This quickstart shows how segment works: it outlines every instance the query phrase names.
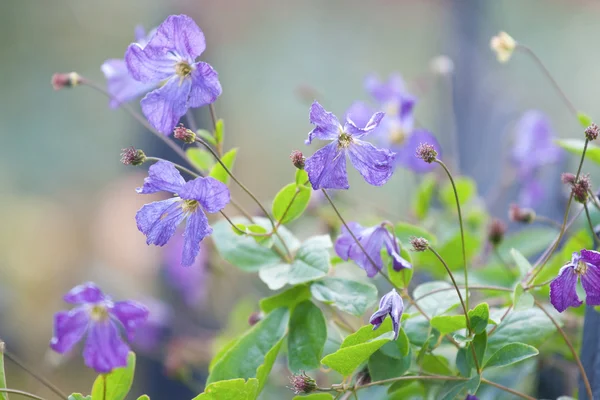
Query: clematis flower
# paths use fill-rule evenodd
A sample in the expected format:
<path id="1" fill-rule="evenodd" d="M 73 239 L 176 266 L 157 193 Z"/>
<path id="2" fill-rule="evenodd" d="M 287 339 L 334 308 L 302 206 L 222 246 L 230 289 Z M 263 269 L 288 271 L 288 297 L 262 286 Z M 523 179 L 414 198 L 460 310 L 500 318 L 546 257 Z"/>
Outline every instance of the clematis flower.
<path id="1" fill-rule="evenodd" d="M 107 90 L 111 96 L 110 105 L 111 108 L 117 108 L 123 103 L 128 102 L 152 90 L 157 87 L 157 83 L 144 83 L 137 80 L 132 77 L 128 70 L 127 65 L 124 59 L 109 59 L 102 64 L 101 69 L 107 81 Z M 135 35 L 136 43 L 143 48 L 154 34 L 156 30 L 155 29 L 146 34 L 142 26 L 138 26 L 135 30 Z"/>
<path id="2" fill-rule="evenodd" d="M 349 189 L 346 167 L 346 154 L 348 155 L 352 164 L 370 185 L 381 186 L 387 182 L 393 173 L 393 163 L 395 154 L 386 149 L 379 149 L 367 142 L 359 139 L 376 129 L 384 114 L 380 112 L 373 114 L 364 128 L 360 128 L 348 117 L 343 128 L 338 119 L 331 113 L 326 111 L 316 100 L 312 105 L 310 111 L 310 122 L 316 126 L 309 134 L 305 143 L 310 144 L 314 138 L 334 141 L 317 151 L 310 157 L 305 160 L 305 167 L 312 185 L 313 189 Z"/>
<path id="3" fill-rule="evenodd" d="M 467 394 L 466 398 L 464 399 L 467 400 L 479 400 L 477 396 L 471 394 Z"/>
<path id="4" fill-rule="evenodd" d="M 367 277 L 374 277 L 383 267 L 383 262 L 381 254 L 381 250 L 384 246 L 392 261 L 394 270 L 397 271 L 408 268 L 412 268 L 412 265 L 406 260 L 401 257 L 398 243 L 394 236 L 387 230 L 383 224 L 368 228 L 364 228 L 357 223 L 353 222 L 347 224 L 371 259 L 378 266 L 375 268 L 363 251 L 345 228 L 342 229 L 342 233 L 337 239 L 335 243 L 335 251 L 342 259 L 346 260 L 351 259 L 367 272 Z"/>
<path id="5" fill-rule="evenodd" d="M 144 298 L 143 302 L 149 310 L 149 315 L 145 322 L 140 326 L 132 343 L 132 347 L 148 353 L 154 352 L 160 347 L 167 335 L 169 327 L 173 318 L 173 312 L 169 305 L 156 298 Z"/>
<path id="6" fill-rule="evenodd" d="M 552 304 L 558 312 L 562 312 L 569 307 L 577 307 L 583 303 L 579 298 L 576 291 L 577 282 L 580 278 L 584 290 L 586 294 L 586 304 L 595 306 L 600 304 L 600 252 L 582 249 L 580 254 L 573 252 L 571 261 L 562 267 L 558 275 L 550 284 L 550 300 Z"/>
<path id="7" fill-rule="evenodd" d="M 126 366 L 129 346 L 121 337 L 121 331 L 125 332 L 129 341 L 133 340 L 136 329 L 145 322 L 148 316 L 148 309 L 141 304 L 133 301 L 126 301 L 114 302 L 107 296 L 93 283 L 89 282 L 75 287 L 64 296 L 64 301 L 77 306 L 69 311 L 62 311 L 55 314 L 54 319 L 54 335 L 50 342 L 50 347 L 55 351 L 62 354 L 69 352 L 86 334 L 83 356 L 86 365 L 100 373 L 108 373 L 114 368 Z"/>
<path id="8" fill-rule="evenodd" d="M 541 168 L 546 165 L 558 162 L 562 154 L 561 149 L 552 142 L 553 132 L 549 120 L 546 115 L 539 111 L 535 110 L 531 110 L 524 113 L 516 125 L 516 138 L 512 152 L 512 159 L 517 171 L 518 180 L 521 184 L 519 196 L 519 204 L 524 207 L 533 207 L 539 203 L 544 195 L 544 188 L 537 176 Z"/>
<path id="9" fill-rule="evenodd" d="M 417 99 L 406 90 L 402 77 L 398 74 L 391 74 L 387 82 L 381 82 L 376 76 L 371 75 L 366 78 L 365 85 L 366 89 L 375 101 L 380 109 L 385 110 L 385 116 L 373 134 L 382 146 L 397 153 L 396 164 L 418 173 L 428 172 L 434 169 L 435 165 L 430 165 L 419 159 L 415 159 L 415 151 L 420 143 L 430 143 L 438 153 L 442 152 L 434 135 L 427 130 L 414 128 L 414 107 Z M 363 102 L 354 102 L 346 113 L 359 126 L 365 126 L 372 112 L 372 108 Z"/>
<path id="10" fill-rule="evenodd" d="M 186 267 L 192 265 L 200 249 L 200 243 L 204 237 L 212 233 L 212 229 L 209 224 L 204 210 L 210 213 L 215 213 L 223 209 L 230 202 L 230 194 L 226 185 L 211 177 L 199 177 L 193 180 L 186 182 L 173 164 L 167 161 L 162 160 L 149 167 L 149 174 L 142 187 L 136 190 L 141 194 L 150 194 L 162 191 L 173 193 L 174 197 L 144 205 L 136 214 L 137 228 L 147 236 L 147 243 L 161 246 L 165 245 L 174 234 L 179 224 L 187 219 L 184 235 L 181 264 Z"/>
<path id="11" fill-rule="evenodd" d="M 201 107 L 214 102 L 222 91 L 217 72 L 206 62 L 195 62 L 196 58 L 202 54 L 206 47 L 204 34 L 192 19 L 186 15 L 168 16 L 145 46 L 134 43 L 128 47 L 125 58 L 131 77 L 143 83 L 162 85 L 148 94 L 141 101 L 142 110 L 152 126 L 165 135 L 170 135 L 180 118 L 191 108 Z"/>
<path id="12" fill-rule="evenodd" d="M 401 296 L 397 293 L 395 289 L 394 289 L 382 297 L 379 304 L 379 308 L 371 317 L 369 322 L 373 325 L 373 331 L 379 328 L 387 316 L 388 314 L 391 317 L 394 334 L 394 340 L 396 340 L 399 334 L 401 317 L 404 309 L 403 302 Z"/>

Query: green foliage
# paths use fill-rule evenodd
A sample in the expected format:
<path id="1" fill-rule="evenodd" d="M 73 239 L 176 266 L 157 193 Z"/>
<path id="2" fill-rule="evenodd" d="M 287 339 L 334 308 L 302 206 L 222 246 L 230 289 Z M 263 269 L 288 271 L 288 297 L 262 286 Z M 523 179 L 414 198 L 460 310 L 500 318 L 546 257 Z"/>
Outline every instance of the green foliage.
<path id="1" fill-rule="evenodd" d="M 577 115 L 578 120 L 583 128 L 586 128 L 591 125 L 593 121 L 592 120 L 590 116 L 582 112 L 578 112 Z"/>
<path id="2" fill-rule="evenodd" d="M 326 393 L 313 393 L 305 396 L 296 396 L 292 399 L 295 400 L 332 400 L 333 398 L 332 394 Z"/>
<path id="3" fill-rule="evenodd" d="M 233 379 L 214 382 L 208 385 L 203 393 L 195 397 L 193 400 L 255 400 L 259 391 L 259 384 L 258 380 L 254 378 L 251 378 L 246 381 L 243 379 Z"/>
<path id="4" fill-rule="evenodd" d="M 376 287 L 369 283 L 359 282 L 340 278 L 327 277 L 315 282 L 311 286 L 311 293 L 316 300 L 329 304 L 347 313 L 358 316 L 362 316 L 366 311 L 370 307 L 376 303 L 378 294 Z"/>
<path id="5" fill-rule="evenodd" d="M 92 388 L 92 398 L 100 400 L 124 400 L 129 392 L 133 382 L 135 369 L 136 359 L 135 353 L 129 351 L 127 367 L 117 368 L 107 374 L 103 374 L 98 376 L 95 381 Z"/>
<path id="6" fill-rule="evenodd" d="M 198 169 L 202 171 L 206 171 L 211 169 L 214 164 L 214 159 L 212 155 L 206 150 L 195 147 L 191 147 L 186 150 L 186 154 L 192 164 Z"/>
<path id="7" fill-rule="evenodd" d="M 422 284 L 415 288 L 413 295 L 419 306 L 426 314 L 432 317 L 437 315 L 441 315 L 457 306 L 461 302 L 454 288 L 450 283 L 442 281 L 434 281 Z M 438 289 L 448 289 L 446 290 L 440 291 L 427 296 L 417 301 L 417 299 Z M 461 294 L 464 299 L 465 295 L 464 290 L 461 290 Z"/>
<path id="8" fill-rule="evenodd" d="M 85 396 L 79 393 L 74 393 L 70 395 L 69 395 L 67 400 L 92 400 L 92 396 L 91 395 Z M 0 398 L 5 399 L 7 399 L 7 397 L 1 396 L 0 397 Z"/>
<path id="9" fill-rule="evenodd" d="M 427 215 L 431 206 L 431 202 L 435 188 L 436 184 L 435 178 L 431 175 L 427 175 L 419 185 L 415 193 L 412 203 L 412 208 L 415 214 L 419 220 L 424 219 Z"/>
<path id="10" fill-rule="evenodd" d="M 567 151 L 581 157 L 585 144 L 585 140 L 579 139 L 556 139 L 555 143 Z M 600 147 L 595 144 L 590 142 L 587 147 L 585 158 L 596 163 L 600 164 Z"/>
<path id="11" fill-rule="evenodd" d="M 468 314 L 471 325 L 471 329 L 477 334 L 482 333 L 486 328 L 489 322 L 489 305 L 486 303 L 481 303 L 473 309 L 468 311 Z"/>
<path id="12" fill-rule="evenodd" d="M 411 365 L 412 357 L 412 351 L 407 346 L 408 352 L 404 357 L 397 349 L 395 342 L 388 342 L 382 346 L 379 350 L 372 354 L 368 361 L 368 368 L 372 381 L 388 379 L 401 376 L 408 371 Z M 393 357 L 389 355 L 393 350 L 389 350 L 390 349 L 394 349 L 400 357 Z M 384 348 L 388 348 L 385 352 Z"/>
<path id="13" fill-rule="evenodd" d="M 224 138 L 224 122 L 222 119 L 218 119 L 215 124 L 215 130 L 214 134 L 215 142 L 218 144 L 222 143 Z"/>
<path id="14" fill-rule="evenodd" d="M 516 264 L 518 268 L 520 277 L 523 277 L 532 267 L 528 260 L 517 249 L 511 248 L 510 253 Z"/>
<path id="15" fill-rule="evenodd" d="M 423 237 L 429 241 L 430 245 L 434 246 L 437 244 L 437 240 L 436 236 L 424 229 L 418 226 L 407 223 L 402 223 L 402 222 L 395 225 L 395 234 L 398 240 L 399 240 L 404 244 L 409 244 L 411 237 Z"/>
<path id="16" fill-rule="evenodd" d="M 452 271 L 462 271 L 463 267 L 463 259 L 461 250 L 461 236 L 458 230 L 449 239 L 445 241 L 436 249 L 440 255 L 446 262 Z M 441 279 L 447 276 L 447 273 L 440 261 L 431 252 L 428 251 L 415 254 L 415 265 L 426 268 L 430 272 L 437 278 Z M 479 251 L 482 242 L 480 237 L 465 230 L 465 251 L 468 264 Z"/>
<path id="17" fill-rule="evenodd" d="M 143 395 L 139 396 L 137 400 L 150 400 L 150 397 L 147 395 Z"/>
<path id="18" fill-rule="evenodd" d="M 288 365 L 290 370 L 294 373 L 318 368 L 327 336 L 327 330 L 325 318 L 321 310 L 310 301 L 307 300 L 297 305 L 294 309 L 291 316 L 289 324 L 288 349 Z"/>
<path id="19" fill-rule="evenodd" d="M 454 332 L 458 330 L 466 328 L 466 319 L 464 315 L 454 315 L 452 316 L 434 316 L 430 322 L 432 327 L 436 329 L 443 335 Z"/>
<path id="20" fill-rule="evenodd" d="M 535 347 L 522 343 L 510 343 L 497 350 L 485 363 L 483 368 L 497 367 L 510 365 L 537 355 L 539 352 Z"/>
<path id="21" fill-rule="evenodd" d="M 393 400 L 422 399 L 426 398 L 426 393 L 425 388 L 423 382 L 415 380 L 408 380 L 406 381 L 398 381 L 391 385 L 388 390 L 388 396 L 387 400 Z"/>
<path id="22" fill-rule="evenodd" d="M 310 185 L 308 175 L 306 171 L 300 169 L 296 169 L 295 176 L 295 183 L 298 185 L 304 185 L 310 187 Z"/>
<path id="23" fill-rule="evenodd" d="M 476 393 L 479 387 L 481 380 L 481 375 L 476 375 L 470 379 L 466 381 L 448 381 L 442 389 L 442 394 L 439 400 L 452 400 L 456 398 L 460 394 L 464 392 L 472 394 Z"/>
<path id="24" fill-rule="evenodd" d="M 260 308 L 263 312 L 268 313 L 277 308 L 282 307 L 286 307 L 292 309 L 300 302 L 310 299 L 311 295 L 308 285 L 297 285 L 273 296 L 261 299 L 259 304 Z"/>
<path id="25" fill-rule="evenodd" d="M 307 207 L 310 200 L 312 189 L 302 184 L 292 183 L 287 185 L 278 192 L 273 201 L 272 208 L 273 217 L 282 224 L 288 223 L 300 217 Z"/>
<path id="26" fill-rule="evenodd" d="M 212 133 L 204 129 L 199 129 L 196 131 L 196 135 L 205 141 L 213 146 L 214 146 L 218 145 Z"/>
<path id="27" fill-rule="evenodd" d="M 229 184 L 230 176 L 220 163 L 217 162 L 211 169 L 209 175 L 210 176 L 226 184 Z M 230 172 L 232 170 L 236 159 L 237 153 L 237 148 L 233 148 L 226 153 L 221 157 L 221 161 L 227 168 Z"/>
<path id="28" fill-rule="evenodd" d="M 471 199 L 473 199 L 477 192 L 476 184 L 472 178 L 460 176 L 454 179 L 459 200 L 461 207 L 465 206 Z M 440 192 L 440 197 L 442 202 L 447 209 L 456 211 L 456 201 L 454 192 L 451 182 L 445 183 Z"/>
<path id="29" fill-rule="evenodd" d="M 399 271 L 394 270 L 393 265 L 393 261 L 391 257 L 387 254 L 386 249 L 382 249 L 381 252 L 384 263 L 387 267 L 387 271 L 389 279 L 393 282 L 393 284 L 400 288 L 407 288 L 412 278 L 414 272 L 414 268 L 409 268 L 403 269 Z M 410 254 L 405 248 L 401 246 L 400 249 L 400 256 L 412 264 L 412 259 Z"/>
<path id="30" fill-rule="evenodd" d="M 259 276 L 267 285 L 272 290 L 276 290 L 281 288 L 287 284 L 293 285 L 312 281 L 326 276 L 330 267 L 329 249 L 333 246 L 329 235 L 323 235 L 309 238 L 302 244 L 296 253 L 292 264 L 280 263 L 259 269 Z"/>
<path id="31" fill-rule="evenodd" d="M 435 355 L 431 353 L 424 353 L 418 361 L 420 367 L 425 371 L 432 374 L 447 375 L 452 375 L 453 373 L 448 361 L 446 358 L 440 355 Z"/>

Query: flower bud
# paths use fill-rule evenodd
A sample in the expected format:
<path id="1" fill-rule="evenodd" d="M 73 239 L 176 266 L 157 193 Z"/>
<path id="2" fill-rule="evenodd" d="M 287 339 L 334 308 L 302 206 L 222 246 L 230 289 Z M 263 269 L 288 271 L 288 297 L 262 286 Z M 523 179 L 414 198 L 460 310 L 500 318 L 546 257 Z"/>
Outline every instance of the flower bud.
<path id="1" fill-rule="evenodd" d="M 412 251 L 418 252 L 422 252 L 427 250 L 429 246 L 429 242 L 424 238 L 420 237 L 411 237 L 410 239 L 410 243 L 412 247 Z"/>
<path id="2" fill-rule="evenodd" d="M 589 141 L 593 141 L 597 138 L 600 131 L 599 127 L 594 123 L 592 123 L 584 132 L 586 137 Z"/>
<path id="3" fill-rule="evenodd" d="M 194 143 L 196 140 L 196 135 L 192 130 L 188 129 L 182 124 L 181 124 L 174 129 L 174 138 L 182 141 L 189 144 Z"/>
<path id="4" fill-rule="evenodd" d="M 536 215 L 534 210 L 529 208 L 522 208 L 515 204 L 511 204 L 509 208 L 508 215 L 510 220 L 514 222 L 527 223 L 532 223 L 535 219 Z"/>
<path id="5" fill-rule="evenodd" d="M 507 62 L 510 58 L 517 44 L 515 40 L 509 35 L 505 32 L 502 31 L 491 39 L 490 44 L 491 49 L 496 53 L 497 59 L 499 62 L 503 63 Z"/>
<path id="6" fill-rule="evenodd" d="M 58 90 L 62 89 L 66 87 L 72 87 L 76 86 L 82 82 L 81 77 L 75 71 L 70 73 L 56 73 L 52 76 L 51 83 L 54 89 L 54 90 Z"/>
<path id="7" fill-rule="evenodd" d="M 130 148 L 123 149 L 121 155 L 121 162 L 125 165 L 131 165 L 138 166 L 143 164 L 147 160 L 145 153 L 141 150 L 137 150 L 133 147 L 128 147 Z"/>
<path id="8" fill-rule="evenodd" d="M 497 219 L 493 219 L 493 220 L 489 227 L 488 232 L 488 240 L 495 246 L 499 245 L 503 241 L 507 228 L 505 224 L 501 220 Z"/>
<path id="9" fill-rule="evenodd" d="M 290 158 L 294 166 L 299 169 L 304 169 L 305 163 L 305 158 L 301 152 L 297 150 L 295 150 L 291 152 Z"/>
<path id="10" fill-rule="evenodd" d="M 591 185 L 589 175 L 584 175 L 579 177 L 578 181 L 572 184 L 572 193 L 575 200 L 580 203 L 585 203 L 587 202 Z"/>
<path id="11" fill-rule="evenodd" d="M 303 394 L 301 393 L 307 394 L 312 392 L 316 390 L 317 386 L 315 380 L 310 377 L 303 371 L 300 372 L 302 373 L 293 375 L 290 378 L 290 382 L 292 385 L 291 389 L 293 390 L 295 394 Z"/>
<path id="12" fill-rule="evenodd" d="M 415 154 L 417 158 L 419 158 L 428 163 L 433 163 L 436 159 L 438 154 L 433 145 L 426 143 L 421 143 L 417 148 Z"/>
<path id="13" fill-rule="evenodd" d="M 254 312 L 249 316 L 248 320 L 248 324 L 251 326 L 255 326 L 254 325 L 259 322 L 264 318 L 264 314 L 261 312 Z"/>
<path id="14" fill-rule="evenodd" d="M 564 184 L 574 184 L 576 179 L 576 177 L 574 174 L 570 173 L 562 173 L 561 176 L 561 182 Z"/>

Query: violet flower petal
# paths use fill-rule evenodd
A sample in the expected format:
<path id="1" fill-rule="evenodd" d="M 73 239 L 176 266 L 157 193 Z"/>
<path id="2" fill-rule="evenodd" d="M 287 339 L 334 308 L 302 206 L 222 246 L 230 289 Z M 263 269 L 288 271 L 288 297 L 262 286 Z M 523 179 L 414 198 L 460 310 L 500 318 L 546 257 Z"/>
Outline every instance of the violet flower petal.
<path id="1" fill-rule="evenodd" d="M 380 186 L 386 183 L 393 174 L 394 168 L 395 153 L 385 149 L 379 149 L 367 142 L 355 139 L 348 149 L 348 153 L 350 160 L 354 166 L 368 183 L 375 186 Z"/>
<path id="2" fill-rule="evenodd" d="M 92 282 L 88 282 L 77 286 L 71 289 L 63 298 L 66 302 L 73 304 L 96 303 L 100 302 L 106 299 L 106 297 L 98 286 Z"/>
<path id="3" fill-rule="evenodd" d="M 586 304 L 590 306 L 595 306 L 600 305 L 600 268 L 593 264 L 587 263 L 587 269 L 585 273 L 581 275 L 581 279 L 582 285 L 586 294 Z"/>
<path id="4" fill-rule="evenodd" d="M 192 79 L 186 78 L 181 79 L 180 77 L 175 75 L 168 80 L 163 86 L 147 94 L 141 101 L 141 107 L 144 114 L 152 126 L 160 132 L 166 135 L 171 134 L 174 128 L 181 118 L 188 110 L 188 99 L 191 89 L 192 83 Z"/>
<path id="5" fill-rule="evenodd" d="M 192 80 L 192 84 L 189 96 L 189 107 L 195 108 L 204 106 L 215 102 L 222 92 L 222 88 L 218 78 L 218 74 L 209 64 L 202 62 L 198 62 L 195 68 L 190 75 Z"/>
<path id="6" fill-rule="evenodd" d="M 311 106 L 309 116 L 310 123 L 315 125 L 315 127 L 308 135 L 308 139 L 304 142 L 309 145 L 315 137 L 321 140 L 332 140 L 337 139 L 340 133 L 341 126 L 336 116 L 332 113 L 326 111 L 316 100 Z"/>
<path id="7" fill-rule="evenodd" d="M 345 125 L 344 126 L 344 132 L 351 134 L 353 138 L 357 139 L 367 134 L 376 129 L 379 125 L 382 119 L 386 115 L 382 112 L 377 112 L 371 116 L 371 117 L 363 128 L 361 128 L 352 120 L 350 116 L 347 116 Z"/>
<path id="8" fill-rule="evenodd" d="M 372 74 L 366 77 L 365 82 L 365 87 L 366 89 L 374 99 L 380 103 L 384 103 L 406 92 L 404 81 L 400 75 L 396 73 L 392 73 L 388 78 L 387 82 L 382 82 L 376 75 Z"/>
<path id="9" fill-rule="evenodd" d="M 338 149 L 338 143 L 335 141 L 318 150 L 310 157 L 305 160 L 305 169 L 308 174 L 311 184 L 314 190 L 323 189 L 349 189 L 347 177 L 345 152 Z"/>
<path id="10" fill-rule="evenodd" d="M 147 236 L 147 244 L 154 244 L 160 246 L 164 246 L 173 235 L 177 227 L 185 218 L 185 214 L 182 208 L 181 198 L 172 198 L 166 200 L 154 202 L 144 205 L 136 214 L 136 220 L 138 229 Z"/>
<path id="11" fill-rule="evenodd" d="M 187 182 L 180 191 L 179 194 L 183 199 L 197 200 L 208 213 L 215 213 L 223 209 L 230 202 L 230 193 L 227 185 L 211 177 L 200 177 Z"/>
<path id="12" fill-rule="evenodd" d="M 142 187 L 136 189 L 137 193 L 144 194 L 150 194 L 162 191 L 173 193 L 178 193 L 182 189 L 186 182 L 172 162 L 161 160 L 149 167 L 148 176 L 144 179 L 144 183 Z"/>
<path id="13" fill-rule="evenodd" d="M 50 347 L 55 351 L 62 354 L 70 351 L 76 343 L 80 341 L 84 335 L 90 322 L 89 315 L 85 307 L 78 307 L 68 311 L 57 312 L 54 317 L 54 334 L 50 342 Z"/>
<path id="14" fill-rule="evenodd" d="M 422 129 L 417 129 L 412 132 L 404 143 L 399 146 L 391 144 L 390 147 L 393 151 L 397 152 L 396 163 L 417 173 L 424 173 L 429 172 L 436 168 L 436 164 L 432 163 L 427 163 L 421 159 L 415 156 L 415 152 L 418 146 L 422 143 L 426 143 L 431 144 L 438 153 L 438 158 L 441 158 L 441 148 L 435 136 L 429 131 Z"/>
<path id="15" fill-rule="evenodd" d="M 158 83 L 175 75 L 175 66 L 178 61 L 177 57 L 170 53 L 168 48 L 163 48 L 151 47 L 147 45 L 144 47 L 137 43 L 131 43 L 125 54 L 125 61 L 130 74 L 136 80 L 145 83 Z"/>
<path id="16" fill-rule="evenodd" d="M 148 92 L 156 87 L 156 83 L 143 83 L 134 79 L 130 74 L 127 68 L 125 61 L 121 59 L 109 59 L 102 64 L 101 69 L 107 81 L 107 90 L 111 97 L 109 104 L 112 109 L 117 108 L 122 104 L 130 101 Z"/>
<path id="17" fill-rule="evenodd" d="M 142 304 L 134 301 L 119 301 L 121 302 L 116 302 L 110 310 L 110 313 L 116 317 L 121 323 L 125 329 L 129 341 L 133 340 L 137 328 L 145 323 L 149 314 L 148 308 Z"/>
<path id="18" fill-rule="evenodd" d="M 558 275 L 550 284 L 550 302 L 558 312 L 562 312 L 571 306 L 576 307 L 580 306 L 582 302 L 577 295 L 576 288 L 578 276 L 574 270 L 574 265 L 568 264 L 561 268 Z"/>
<path id="19" fill-rule="evenodd" d="M 184 241 L 182 257 L 182 266 L 187 267 L 191 266 L 194 262 L 200 250 L 200 243 L 204 237 L 211 234 L 213 230 L 209 225 L 207 217 L 201 209 L 197 209 L 190 217 L 187 222 L 184 234 Z"/>
<path id="20" fill-rule="evenodd" d="M 83 353 L 85 365 L 93 369 L 99 373 L 107 373 L 118 367 L 123 367 L 127 365 L 127 358 L 129 350 L 129 346 L 123 341 L 119 335 L 119 330 L 115 323 L 109 319 L 96 322 L 90 325 Z"/>
<path id="21" fill-rule="evenodd" d="M 158 27 L 155 34 L 148 43 L 146 47 L 165 48 L 175 49 L 178 56 L 183 58 L 190 62 L 192 62 L 205 51 L 206 45 L 204 34 L 193 19 L 186 15 L 171 15 Z"/>

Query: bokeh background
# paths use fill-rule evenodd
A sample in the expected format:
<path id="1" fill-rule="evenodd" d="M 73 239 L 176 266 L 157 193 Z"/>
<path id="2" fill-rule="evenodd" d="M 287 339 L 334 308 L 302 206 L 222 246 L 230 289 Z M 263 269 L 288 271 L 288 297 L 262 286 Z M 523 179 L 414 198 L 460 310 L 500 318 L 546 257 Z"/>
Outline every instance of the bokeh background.
<path id="1" fill-rule="evenodd" d="M 137 24 L 151 29 L 170 14 L 185 13 L 194 18 L 207 36 L 207 51 L 201 56 L 218 70 L 224 91 L 215 106 L 226 127 L 226 147 L 239 147 L 236 173 L 267 204 L 278 189 L 291 179 L 290 150 L 301 148 L 308 131 L 308 103 L 314 96 L 340 116 L 355 99 L 367 100 L 362 81 L 367 74 L 400 71 L 419 100 L 416 113 L 419 124 L 435 132 L 451 164 L 476 179 L 482 197 L 491 196 L 491 213 L 506 220 L 506 205 L 516 196 L 516 188 L 509 185 L 498 193 L 515 120 L 527 109 L 540 109 L 549 115 L 557 136 L 572 137 L 579 132 L 577 123 L 529 58 L 517 55 L 506 66 L 498 63 L 489 48 L 490 37 L 502 29 L 536 50 L 576 105 L 591 115 L 599 115 L 596 85 L 599 79 L 597 44 L 599 2 L 581 0 L 473 1 L 285 1 L 151 1 L 7 0 L 0 2 L 0 73 L 2 84 L 0 94 L 0 336 L 11 350 L 68 392 L 89 392 L 94 373 L 82 367 L 80 356 L 59 357 L 48 349 L 53 313 L 65 307 L 60 297 L 72 286 L 91 279 L 117 299 L 157 299 L 169 305 L 174 321 L 164 333 L 170 344 L 146 353 L 141 352 L 135 394 L 147 393 L 154 399 L 191 398 L 190 385 L 200 387 L 212 352 L 212 337 L 224 330 L 234 333 L 246 328 L 248 315 L 257 309 L 256 300 L 269 291 L 260 281 L 215 260 L 197 277 L 199 297 L 191 308 L 165 281 L 161 249 L 147 247 L 134 222 L 134 213 L 148 199 L 135 194 L 146 169 L 126 167 L 119 163 L 119 150 L 132 144 L 152 155 L 171 156 L 161 144 L 123 111 L 108 109 L 108 99 L 86 87 L 54 92 L 49 82 L 53 73 L 73 71 L 104 85 L 100 66 L 105 59 L 122 57 Z M 367 187 L 357 174 L 351 174 L 352 189 L 345 198 L 358 212 L 371 212 L 376 208 L 402 215 L 407 211 L 416 178 L 411 172 L 399 170 L 384 188 Z M 549 195 L 538 212 L 557 216 L 564 201 L 557 172 L 573 167 L 574 160 L 565 156 L 563 163 L 544 172 Z M 9 364 L 9 380 L 18 386 L 50 397 L 49 392 Z M 451 77 L 432 73 L 431 61 L 440 55 L 449 56 L 455 67 Z M 206 108 L 195 112 L 200 126 L 211 126 Z M 247 207 L 253 206 L 236 187 L 232 192 Z"/>

